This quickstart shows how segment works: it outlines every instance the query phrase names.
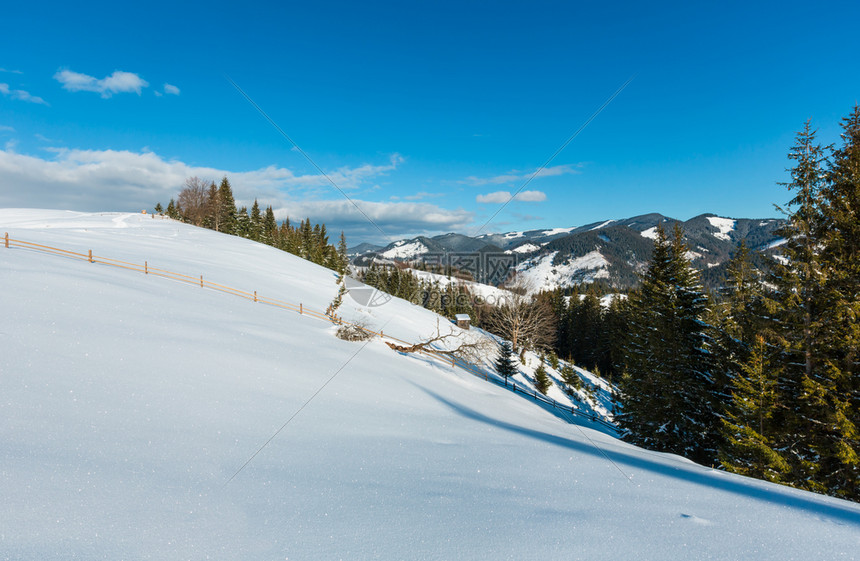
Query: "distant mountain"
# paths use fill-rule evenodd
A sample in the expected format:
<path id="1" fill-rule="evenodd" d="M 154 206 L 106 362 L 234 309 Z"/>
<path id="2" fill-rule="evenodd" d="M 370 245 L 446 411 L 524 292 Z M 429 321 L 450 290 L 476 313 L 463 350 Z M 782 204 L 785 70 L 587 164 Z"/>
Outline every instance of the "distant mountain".
<path id="1" fill-rule="evenodd" d="M 350 258 L 364 254 L 377 251 L 383 247 L 381 246 L 368 243 L 362 243 L 352 248 L 348 248 L 347 253 Z"/>
<path id="2" fill-rule="evenodd" d="M 774 232 L 785 222 L 778 219 L 736 219 L 704 214 L 683 222 L 657 213 L 653 213 L 620 220 L 605 220 L 577 227 L 512 232 L 471 237 L 455 233 L 397 241 L 383 248 L 373 248 L 354 254 L 353 263 L 364 266 L 372 262 L 423 262 L 429 264 L 451 265 L 471 272 L 479 282 L 498 284 L 515 273 L 534 291 L 600 281 L 618 289 L 630 288 L 638 284 L 638 274 L 643 271 L 651 257 L 657 226 L 662 224 L 670 235 L 675 223 L 681 224 L 689 250 L 687 256 L 693 265 L 701 271 L 706 287 L 715 288 L 722 284 L 726 273 L 726 264 L 740 241 L 744 239 L 749 249 L 773 252 L 781 241 Z"/>

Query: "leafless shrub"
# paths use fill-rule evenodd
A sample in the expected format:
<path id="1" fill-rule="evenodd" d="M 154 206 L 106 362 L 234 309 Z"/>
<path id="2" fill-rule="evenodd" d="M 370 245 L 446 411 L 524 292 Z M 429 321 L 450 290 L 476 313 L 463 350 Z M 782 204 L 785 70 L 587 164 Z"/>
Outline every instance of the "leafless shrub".
<path id="1" fill-rule="evenodd" d="M 340 339 L 348 341 L 365 341 L 371 339 L 375 334 L 365 326 L 360 323 L 356 323 L 354 324 L 344 324 L 339 326 L 336 332 L 336 336 Z"/>

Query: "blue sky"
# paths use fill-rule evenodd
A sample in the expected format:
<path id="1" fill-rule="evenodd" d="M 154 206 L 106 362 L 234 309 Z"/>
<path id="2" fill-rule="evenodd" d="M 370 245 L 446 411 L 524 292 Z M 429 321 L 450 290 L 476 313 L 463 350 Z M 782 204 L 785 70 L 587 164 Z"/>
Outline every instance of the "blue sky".
<path id="1" fill-rule="evenodd" d="M 705 212 L 734 217 L 769 217 L 789 196 L 781 186 L 794 133 L 810 118 L 823 144 L 838 141 L 839 122 L 860 99 L 858 63 L 860 4 L 853 2 L 706 3 L 440 2 L 356 2 L 210 3 L 204 7 L 155 2 L 125 6 L 114 3 L 7 5 L 0 24 L 0 206 L 60 208 L 87 211 L 138 211 L 175 196 L 189 175 L 218 181 L 226 173 L 241 204 L 272 204 L 279 218 L 308 216 L 347 233 L 350 243 L 452 231 L 467 233 L 562 227 L 656 211 L 682 220 Z M 229 75 L 376 224 L 372 226 L 228 81 Z M 630 76 L 635 79 L 489 223 L 490 218 Z"/>

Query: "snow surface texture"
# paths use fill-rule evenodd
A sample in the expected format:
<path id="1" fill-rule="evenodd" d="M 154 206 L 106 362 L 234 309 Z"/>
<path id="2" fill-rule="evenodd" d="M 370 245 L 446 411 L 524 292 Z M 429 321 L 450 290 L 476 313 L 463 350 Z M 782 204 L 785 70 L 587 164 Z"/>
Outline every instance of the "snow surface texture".
<path id="1" fill-rule="evenodd" d="M 548 291 L 575 285 L 584 282 L 592 282 L 597 279 L 610 277 L 608 271 L 609 263 L 598 250 L 594 250 L 580 257 L 571 259 L 554 266 L 553 261 L 558 252 L 552 252 L 529 259 L 516 266 L 517 282 L 522 284 L 531 293 L 536 293 L 543 290 Z"/>
<path id="2" fill-rule="evenodd" d="M 366 344 L 338 340 L 327 322 L 195 286 L 98 264 L 0 245 L 0 559 L 198 559 L 239 560 L 370 559 L 765 560 L 856 559 L 860 550 L 860 505 L 719 472 L 673 456 L 644 451 L 596 431 L 572 425 L 517 395 L 456 369 L 393 352 L 377 338 Z M 0 231 L 21 239 L 205 276 L 218 282 L 323 310 L 335 295 L 334 273 L 292 256 L 252 242 L 148 216 L 0 210 Z M 347 298 L 340 311 L 410 341 L 433 333 L 437 316 L 397 299 L 377 308 L 363 309 Z"/>

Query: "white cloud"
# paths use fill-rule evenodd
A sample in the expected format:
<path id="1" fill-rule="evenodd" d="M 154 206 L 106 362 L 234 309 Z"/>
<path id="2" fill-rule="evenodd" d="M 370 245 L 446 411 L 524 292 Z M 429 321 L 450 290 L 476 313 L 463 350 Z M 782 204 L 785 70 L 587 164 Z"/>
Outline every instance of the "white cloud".
<path id="1" fill-rule="evenodd" d="M 546 200 L 546 194 L 540 191 L 531 190 L 529 191 L 522 191 L 516 195 L 515 200 L 525 202 L 542 202 Z"/>
<path id="2" fill-rule="evenodd" d="M 0 93 L 10 97 L 13 99 L 33 103 L 48 105 L 46 101 L 40 97 L 35 96 L 24 90 L 14 90 L 10 88 L 9 84 L 4 83 L 0 83 Z"/>
<path id="3" fill-rule="evenodd" d="M 508 202 L 511 198 L 511 194 L 506 191 L 500 191 L 482 195 L 478 195 L 475 200 L 479 203 L 491 203 L 502 204 Z"/>
<path id="4" fill-rule="evenodd" d="M 310 217 L 312 221 L 326 222 L 329 232 L 346 231 L 349 238 L 359 241 L 391 242 L 404 237 L 413 237 L 417 235 L 432 235 L 444 232 L 466 229 L 474 217 L 474 213 L 461 209 L 450 210 L 428 203 L 398 202 L 379 202 L 354 199 L 350 202 L 342 198 L 337 200 L 315 201 L 287 201 L 282 206 L 274 207 L 276 217 L 280 220 L 287 216 L 297 220 Z"/>
<path id="5" fill-rule="evenodd" d="M 482 178 L 474 176 L 470 176 L 459 182 L 465 184 L 476 186 L 491 185 L 499 185 L 526 181 L 534 176 L 535 179 L 543 177 L 548 177 L 579 173 L 580 164 L 565 164 L 556 166 L 542 168 L 528 172 L 524 172 L 519 170 L 512 170 L 508 173 L 486 178 Z"/>
<path id="6" fill-rule="evenodd" d="M 579 174 L 582 166 L 581 164 L 563 164 L 565 165 L 551 166 L 542 168 L 537 172 L 536 177 L 544 177 L 565 175 L 572 174 Z"/>
<path id="7" fill-rule="evenodd" d="M 475 176 L 470 176 L 459 182 L 475 186 L 492 185 L 498 185 L 508 183 L 512 183 L 521 179 L 520 175 L 512 173 L 486 178 L 479 178 Z"/>
<path id="8" fill-rule="evenodd" d="M 103 98 L 108 98 L 117 93 L 136 93 L 140 95 L 142 89 L 148 87 L 148 83 L 136 74 L 122 71 L 114 71 L 110 76 L 100 79 L 88 75 L 67 70 L 61 70 L 54 75 L 54 79 L 61 83 L 64 89 L 74 92 L 79 91 L 88 91 L 100 93 Z"/>
<path id="9" fill-rule="evenodd" d="M 14 127 L 5 125 L 0 125 L 0 132 L 15 132 L 15 131 Z"/>
<path id="10" fill-rule="evenodd" d="M 158 201 L 164 205 L 177 196 L 187 177 L 195 176 L 217 182 L 225 175 L 229 178 L 238 204 L 250 206 L 256 197 L 262 206 L 272 205 L 279 220 L 289 216 L 296 218 L 310 217 L 314 221 L 325 222 L 333 232 L 344 229 L 353 240 L 357 236 L 382 241 L 382 237 L 374 226 L 321 175 L 301 175 L 288 169 L 274 166 L 242 172 L 190 165 L 177 160 L 167 160 L 152 152 L 53 149 L 55 156 L 47 159 L 17 153 L 9 149 L 0 153 L 0 207 L 26 207 L 89 211 L 138 211 L 152 208 Z M 353 197 L 357 205 L 387 234 L 394 237 L 452 230 L 465 227 L 472 219 L 472 213 L 462 210 L 450 210 L 426 203 L 362 201 Z M 344 190 L 361 186 L 397 167 L 404 159 L 396 154 L 384 165 L 367 164 L 351 168 L 345 166 L 329 174 Z"/>
<path id="11" fill-rule="evenodd" d="M 165 94 L 174 95 L 180 95 L 180 89 L 176 86 L 166 83 L 165 83 L 163 87 L 164 92 Z"/>
<path id="12" fill-rule="evenodd" d="M 388 172 L 393 171 L 406 159 L 395 153 L 389 157 L 389 163 L 381 165 L 364 164 L 360 166 L 353 168 L 346 166 L 342 167 L 330 172 L 325 172 L 328 179 L 323 175 L 306 176 L 307 186 L 324 186 L 331 187 L 331 181 L 341 189 L 356 189 L 362 186 L 366 180 L 380 176 L 385 176 Z M 374 190 L 379 186 L 372 186 L 371 189 Z"/>
<path id="13" fill-rule="evenodd" d="M 19 70 L 13 70 L 2 68 L 0 68 L 0 72 L 16 74 L 23 74 L 23 72 Z"/>
<path id="14" fill-rule="evenodd" d="M 504 191 L 499 191 L 483 195 L 478 195 L 475 202 L 482 203 L 505 204 L 511 200 L 511 193 Z M 523 191 L 514 196 L 513 200 L 523 202 L 541 202 L 546 200 L 546 194 L 540 191 Z"/>

